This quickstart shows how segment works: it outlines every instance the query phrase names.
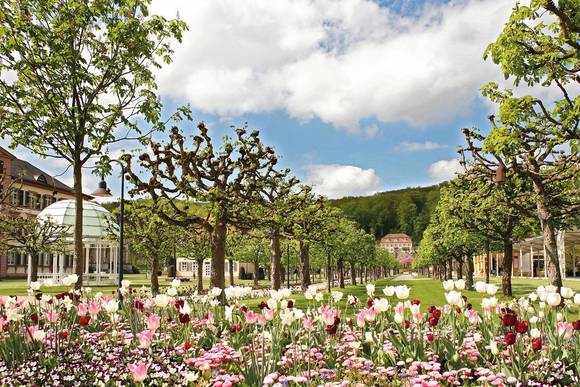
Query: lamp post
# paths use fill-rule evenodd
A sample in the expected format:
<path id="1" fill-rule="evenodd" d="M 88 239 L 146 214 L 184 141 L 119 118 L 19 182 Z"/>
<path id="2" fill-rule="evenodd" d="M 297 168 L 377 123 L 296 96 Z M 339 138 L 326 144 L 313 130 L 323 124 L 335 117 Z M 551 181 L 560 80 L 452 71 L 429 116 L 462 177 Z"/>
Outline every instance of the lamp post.
<path id="1" fill-rule="evenodd" d="M 109 162 L 115 162 L 121 166 L 121 192 L 120 201 L 119 240 L 119 248 L 118 271 L 118 295 L 119 303 L 122 304 L 123 300 L 123 296 L 121 291 L 123 278 L 124 262 L 124 189 L 125 167 L 121 161 L 113 159 Z M 107 188 L 107 184 L 103 176 L 99 183 L 96 191 L 92 193 L 92 196 L 103 197 L 112 197 L 112 195 L 109 188 Z"/>

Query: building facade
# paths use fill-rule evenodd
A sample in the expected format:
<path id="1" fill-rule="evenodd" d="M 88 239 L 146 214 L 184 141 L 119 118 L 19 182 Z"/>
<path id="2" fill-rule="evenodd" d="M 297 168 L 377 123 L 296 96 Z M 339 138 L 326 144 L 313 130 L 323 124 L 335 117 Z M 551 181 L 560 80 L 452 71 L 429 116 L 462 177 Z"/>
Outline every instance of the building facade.
<path id="1" fill-rule="evenodd" d="M 197 261 L 192 258 L 177 257 L 177 277 L 190 278 L 196 278 L 197 274 Z M 254 274 L 254 264 L 235 261 L 233 263 L 233 270 L 234 278 L 239 279 L 252 279 Z M 203 260 L 202 271 L 203 278 L 210 278 L 212 269 L 211 260 L 210 258 Z M 228 261 L 225 262 L 225 275 L 226 279 L 229 278 L 229 272 L 230 266 Z"/>
<path id="2" fill-rule="evenodd" d="M 36 216 L 45 208 L 58 201 L 66 199 L 74 199 L 74 193 L 73 189 L 52 176 L 26 161 L 18 158 L 0 146 L 0 189 L 4 191 L 10 188 L 4 204 L 0 202 L 0 209 L 9 210 L 16 216 Z M 28 257 L 23 254 L 16 253 L 4 254 L 0 253 L 0 278 L 25 278 L 27 275 Z M 37 258 L 39 263 L 39 273 L 53 269 L 53 254 L 40 254 Z M 72 255 L 67 255 L 64 260 L 65 267 L 72 267 Z"/>
<path id="3" fill-rule="evenodd" d="M 413 243 L 412 238 L 405 234 L 388 234 L 381 238 L 379 243 L 380 247 L 385 249 L 395 256 L 397 256 L 402 253 L 405 253 L 406 256 L 413 252 Z"/>

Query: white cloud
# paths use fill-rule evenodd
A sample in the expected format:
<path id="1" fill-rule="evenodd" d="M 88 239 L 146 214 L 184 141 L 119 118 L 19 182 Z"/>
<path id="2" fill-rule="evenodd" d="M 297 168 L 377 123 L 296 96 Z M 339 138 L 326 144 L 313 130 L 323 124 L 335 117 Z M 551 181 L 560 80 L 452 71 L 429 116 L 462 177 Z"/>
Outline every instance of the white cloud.
<path id="1" fill-rule="evenodd" d="M 331 165 L 312 165 L 308 167 L 308 175 L 305 181 L 312 185 L 315 193 L 326 196 L 330 198 L 338 198 L 346 196 L 356 196 L 369 195 L 374 193 L 379 189 L 380 180 L 374 169 L 364 169 L 355 166 L 347 165 L 329 164 Z"/>
<path id="2" fill-rule="evenodd" d="M 479 87 L 489 80 L 501 78 L 497 67 L 488 61 L 484 63 L 482 57 L 485 46 L 497 36 L 513 5 L 512 1 L 473 0 L 428 6 L 416 17 L 405 17 L 380 7 L 372 0 L 258 0 L 175 0 L 168 5 L 168 1 L 154 0 L 151 12 L 174 18 L 178 9 L 180 17 L 190 25 L 181 45 L 177 45 L 173 63 L 160 71 L 158 79 L 162 94 L 185 99 L 195 108 L 204 112 L 230 116 L 244 113 L 282 110 L 301 120 L 316 118 L 348 130 L 366 132 L 360 125 L 361 119 L 374 119 L 384 122 L 404 121 L 417 125 L 450 120 L 459 115 L 467 113 L 479 93 Z"/>
<path id="3" fill-rule="evenodd" d="M 398 151 L 411 152 L 422 151 L 426 151 L 440 149 L 444 149 L 449 147 L 448 145 L 444 144 L 435 143 L 431 141 L 427 141 L 423 142 L 402 142 L 394 148 Z"/>
<path id="4" fill-rule="evenodd" d="M 428 171 L 429 176 L 435 179 L 440 181 L 445 180 L 449 180 L 455 178 L 461 167 L 458 159 L 451 159 L 449 160 L 440 160 L 434 163 L 429 166 Z"/>

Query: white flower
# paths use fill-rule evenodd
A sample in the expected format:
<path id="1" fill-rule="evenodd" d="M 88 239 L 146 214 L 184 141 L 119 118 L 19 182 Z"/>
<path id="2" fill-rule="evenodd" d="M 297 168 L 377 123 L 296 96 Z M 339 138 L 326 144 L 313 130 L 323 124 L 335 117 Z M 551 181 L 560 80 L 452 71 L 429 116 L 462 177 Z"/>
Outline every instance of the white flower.
<path id="1" fill-rule="evenodd" d="M 334 302 L 338 302 L 342 299 L 343 295 L 343 293 L 339 291 L 333 291 L 331 294 L 332 298 Z"/>
<path id="2" fill-rule="evenodd" d="M 199 379 L 199 374 L 194 372 L 183 372 L 182 375 L 187 382 L 190 383 L 194 382 Z"/>
<path id="3" fill-rule="evenodd" d="M 486 292 L 487 294 L 492 296 L 496 294 L 498 290 L 498 288 L 496 285 L 492 284 L 487 284 L 486 288 Z"/>
<path id="4" fill-rule="evenodd" d="M 118 304 L 117 300 L 114 300 L 114 299 L 107 302 L 103 303 L 103 307 L 107 313 L 112 314 L 118 311 Z"/>
<path id="5" fill-rule="evenodd" d="M 374 309 L 378 311 L 377 312 L 381 313 L 387 311 L 389 308 L 389 303 L 387 299 L 383 298 L 375 300 L 374 305 Z"/>
<path id="6" fill-rule="evenodd" d="M 131 284 L 131 281 L 126 279 L 121 281 L 121 284 L 123 288 L 129 288 Z"/>
<path id="7" fill-rule="evenodd" d="M 73 284 L 77 283 L 79 278 L 77 274 L 72 274 L 68 276 L 69 280 L 70 280 L 71 284 Z"/>
<path id="8" fill-rule="evenodd" d="M 580 293 L 577 293 L 574 297 L 574 302 L 576 305 L 580 305 Z"/>
<path id="9" fill-rule="evenodd" d="M 491 340 L 488 348 L 489 348 L 491 352 L 493 355 L 497 355 L 499 352 L 497 342 L 495 340 Z"/>
<path id="10" fill-rule="evenodd" d="M 465 281 L 462 279 L 455 281 L 455 285 L 456 289 L 460 290 L 464 290 L 466 285 Z"/>
<path id="11" fill-rule="evenodd" d="M 350 348 L 355 352 L 359 350 L 361 346 L 361 343 L 358 341 L 353 341 L 349 343 Z"/>
<path id="12" fill-rule="evenodd" d="M 347 300 L 348 304 L 350 305 L 354 305 L 356 303 L 357 299 L 352 295 L 348 295 Z"/>
<path id="13" fill-rule="evenodd" d="M 387 287 L 383 288 L 383 293 L 388 297 L 390 297 L 394 295 L 395 291 L 395 287 L 393 286 L 385 286 Z"/>
<path id="14" fill-rule="evenodd" d="M 40 289 L 41 285 L 42 284 L 38 281 L 32 281 L 29 286 L 31 290 L 35 291 Z"/>
<path id="15" fill-rule="evenodd" d="M 558 306 L 560 305 L 561 301 L 561 297 L 559 293 L 553 292 L 551 292 L 547 294 L 546 300 L 547 304 L 553 307 Z"/>
<path id="16" fill-rule="evenodd" d="M 454 285 L 455 285 L 453 280 L 446 280 L 448 281 L 443 281 L 443 286 L 446 291 L 450 291 L 454 289 Z"/>
<path id="17" fill-rule="evenodd" d="M 395 293 L 398 299 L 403 300 L 407 299 L 408 298 L 410 293 L 410 289 L 405 285 L 403 285 L 395 287 Z"/>
<path id="18" fill-rule="evenodd" d="M 569 299 L 573 297 L 574 296 L 574 292 L 571 288 L 565 287 L 563 287 L 560 289 L 560 293 L 563 298 Z"/>
<path id="19" fill-rule="evenodd" d="M 181 280 L 177 279 L 173 279 L 171 283 L 171 286 L 175 288 L 178 288 L 181 284 Z"/>
<path id="20" fill-rule="evenodd" d="M 191 314 L 192 310 L 187 301 L 188 300 L 184 301 L 184 305 L 180 308 L 180 313 L 184 315 L 188 315 Z"/>
<path id="21" fill-rule="evenodd" d="M 539 296 L 535 293 L 530 293 L 528 296 L 529 299 L 533 302 L 537 301 L 538 297 Z"/>
<path id="22" fill-rule="evenodd" d="M 214 298 L 218 297 L 222 293 L 222 289 L 218 288 L 219 287 L 215 287 L 210 290 L 210 295 Z"/>
<path id="23" fill-rule="evenodd" d="M 473 335 L 473 338 L 476 343 L 480 342 L 481 341 L 483 337 L 479 332 L 475 332 Z"/>
<path id="24" fill-rule="evenodd" d="M 297 320 L 301 320 L 305 316 L 304 312 L 300 309 L 294 308 L 293 310 L 294 318 Z"/>
<path id="25" fill-rule="evenodd" d="M 475 283 L 475 288 L 476 292 L 483 294 L 487 292 L 487 283 L 486 283 L 482 281 L 479 281 Z"/>
<path id="26" fill-rule="evenodd" d="M 539 311 L 541 312 L 538 312 L 538 317 L 541 321 L 545 316 L 545 313 L 543 311 Z"/>
<path id="27" fill-rule="evenodd" d="M 210 306 L 214 307 L 219 305 L 221 304 L 219 300 L 215 299 L 213 299 L 209 302 Z"/>
<path id="28" fill-rule="evenodd" d="M 372 343 L 374 341 L 373 337 L 372 332 L 365 332 L 365 342 L 368 343 Z"/>
<path id="29" fill-rule="evenodd" d="M 269 300 L 268 298 L 267 304 L 269 308 L 270 309 L 274 311 L 277 310 L 277 301 L 275 299 L 271 298 Z"/>
<path id="30" fill-rule="evenodd" d="M 539 307 L 540 309 L 544 309 L 546 307 L 546 303 L 544 301 L 540 301 L 542 302 L 539 302 Z M 547 293 L 546 294 L 547 296 Z"/>
<path id="31" fill-rule="evenodd" d="M 40 330 L 35 330 L 32 336 L 34 340 L 38 341 L 42 341 L 44 340 L 46 336 L 46 332 L 43 330 L 38 329 Z"/>
<path id="32" fill-rule="evenodd" d="M 18 313 L 18 309 L 14 308 L 9 308 L 11 309 L 7 309 L 6 314 L 6 321 L 9 322 L 14 321 L 16 322 L 20 320 L 24 317 L 23 315 Z"/>
<path id="33" fill-rule="evenodd" d="M 315 301 L 319 302 L 323 301 L 324 296 L 323 295 L 322 293 L 316 293 L 315 297 Z"/>
<path id="34" fill-rule="evenodd" d="M 233 318 L 233 314 L 234 306 L 225 306 L 225 315 L 226 321 L 231 322 L 232 322 Z"/>
<path id="35" fill-rule="evenodd" d="M 55 286 L 55 285 L 52 279 L 45 279 L 42 284 L 43 286 L 47 287 L 51 287 Z"/>
<path id="36" fill-rule="evenodd" d="M 373 297 L 375 290 L 375 285 L 373 284 L 367 284 L 366 286 L 366 290 L 369 297 Z"/>
<path id="37" fill-rule="evenodd" d="M 461 305 L 462 297 L 461 298 L 461 293 L 456 291 L 451 291 L 446 293 L 445 292 L 445 297 L 449 305 Z"/>
<path id="38" fill-rule="evenodd" d="M 552 285 L 547 285 L 546 284 L 545 289 L 548 293 L 554 293 L 558 291 L 556 290 L 558 290 L 556 286 Z"/>
<path id="39" fill-rule="evenodd" d="M 564 319 L 564 315 L 561 313 L 557 313 L 556 315 L 556 319 L 558 322 L 562 322 Z"/>
<path id="40" fill-rule="evenodd" d="M 172 298 L 167 295 L 163 294 L 157 294 L 154 299 L 156 306 L 161 307 L 166 307 L 169 303 L 171 299 Z"/>
<path id="41" fill-rule="evenodd" d="M 530 336 L 533 338 L 537 338 L 541 337 L 541 333 L 539 329 L 535 328 L 532 328 L 530 331 Z"/>
<path id="42" fill-rule="evenodd" d="M 69 277 L 66 277 L 62 279 L 62 282 L 63 286 L 67 287 L 71 286 L 72 282 L 71 284 Z"/>
<path id="43" fill-rule="evenodd" d="M 403 322 L 404 318 L 405 317 L 401 314 L 395 313 L 394 317 L 394 321 L 398 324 L 401 324 Z"/>
<path id="44" fill-rule="evenodd" d="M 177 289 L 173 287 L 170 287 L 166 289 L 166 294 L 170 296 L 176 296 L 177 294 Z"/>

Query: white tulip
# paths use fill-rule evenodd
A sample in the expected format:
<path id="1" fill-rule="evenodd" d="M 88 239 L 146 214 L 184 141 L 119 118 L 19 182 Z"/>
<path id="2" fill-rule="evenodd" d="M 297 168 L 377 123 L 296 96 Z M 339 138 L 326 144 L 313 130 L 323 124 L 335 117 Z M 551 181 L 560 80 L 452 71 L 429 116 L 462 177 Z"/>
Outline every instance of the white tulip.
<path id="1" fill-rule="evenodd" d="M 159 294 L 154 297 L 155 302 L 155 305 L 159 307 L 166 307 L 169 303 L 171 299 L 172 298 L 167 295 L 163 294 Z"/>
<path id="2" fill-rule="evenodd" d="M 580 305 L 580 293 L 577 293 L 574 297 L 573 299 L 575 304 L 578 305 Z"/>
<path id="3" fill-rule="evenodd" d="M 103 307 L 107 313 L 112 314 L 118 311 L 118 301 L 113 299 L 103 304 Z"/>
<path id="4" fill-rule="evenodd" d="M 32 334 L 34 340 L 38 341 L 42 341 L 45 339 L 46 333 L 44 330 L 36 330 L 35 332 L 34 330 L 33 336 Z"/>
<path id="5" fill-rule="evenodd" d="M 466 285 L 465 281 L 462 279 L 455 281 L 455 288 L 459 290 L 464 290 Z"/>
<path id="6" fill-rule="evenodd" d="M 398 299 L 403 300 L 407 299 L 409 297 L 410 291 L 410 287 L 409 289 L 406 285 L 403 285 L 395 287 L 395 293 Z"/>
<path id="7" fill-rule="evenodd" d="M 561 297 L 559 293 L 553 292 L 549 292 L 546 298 L 546 302 L 552 307 L 559 306 L 561 302 Z"/>
<path id="8" fill-rule="evenodd" d="M 532 328 L 530 331 L 530 336 L 533 338 L 537 338 L 541 337 L 541 333 L 539 329 L 535 328 Z"/>
<path id="9" fill-rule="evenodd" d="M 499 352 L 497 342 L 495 340 L 491 340 L 490 343 L 489 348 L 491 352 L 493 355 L 497 355 Z"/>
<path id="10" fill-rule="evenodd" d="M 192 310 L 187 301 L 184 301 L 184 305 L 180 308 L 180 313 L 186 315 L 187 315 L 191 314 Z"/>
<path id="11" fill-rule="evenodd" d="M 131 284 L 131 281 L 126 279 L 121 281 L 121 284 L 123 288 L 129 288 Z"/>
<path id="12" fill-rule="evenodd" d="M 563 298 L 569 299 L 573 297 L 574 296 L 574 292 L 571 288 L 565 287 L 563 287 L 560 289 L 560 293 Z"/>
<path id="13" fill-rule="evenodd" d="M 175 288 L 178 288 L 181 284 L 181 280 L 177 279 L 173 279 L 171 283 L 171 286 Z"/>
<path id="14" fill-rule="evenodd" d="M 397 324 L 401 324 L 404 320 L 404 316 L 401 314 L 396 313 L 394 316 L 394 320 Z"/>
<path id="15" fill-rule="evenodd" d="M 394 295 L 395 291 L 395 287 L 391 286 L 387 286 L 383 289 L 383 293 L 388 297 L 390 297 Z"/>
<path id="16" fill-rule="evenodd" d="M 338 302 L 342 299 L 343 295 L 343 293 L 339 291 L 333 291 L 331 294 L 332 298 L 334 302 Z"/>
<path id="17" fill-rule="evenodd" d="M 375 300 L 374 305 L 375 306 L 373 306 L 376 311 L 380 313 L 385 312 L 389 309 L 389 303 L 387 299 L 383 298 L 377 300 Z"/>
<path id="18" fill-rule="evenodd" d="M 373 284 L 367 284 L 366 286 L 366 290 L 369 297 L 372 297 L 374 295 L 375 291 L 375 285 Z"/>
<path id="19" fill-rule="evenodd" d="M 372 332 L 365 332 L 365 342 L 368 343 L 372 343 L 374 341 L 373 337 Z"/>
<path id="20" fill-rule="evenodd" d="M 30 283 L 30 289 L 34 291 L 39 290 L 41 286 L 41 283 L 38 281 L 34 281 Z"/>
<path id="21" fill-rule="evenodd" d="M 317 293 L 315 296 L 315 301 L 319 302 L 323 301 L 324 297 L 322 293 Z"/>
<path id="22" fill-rule="evenodd" d="M 556 317 L 557 322 L 562 322 L 564 319 L 564 315 L 562 313 L 558 313 L 557 312 Z"/>
<path id="23" fill-rule="evenodd" d="M 277 301 L 275 299 L 271 298 L 267 301 L 268 308 L 274 311 L 277 310 Z"/>
<path id="24" fill-rule="evenodd" d="M 529 318 L 529 322 L 532 324 L 536 324 L 538 322 L 538 318 L 537 316 L 533 316 Z"/>
<path id="25" fill-rule="evenodd" d="M 445 297 L 449 305 L 460 305 L 461 299 L 462 301 L 461 293 L 460 293 L 456 291 L 452 291 L 445 293 Z"/>
<path id="26" fill-rule="evenodd" d="M 170 296 L 176 296 L 177 294 L 177 289 L 173 287 L 170 287 L 166 289 L 166 294 Z"/>
<path id="27" fill-rule="evenodd" d="M 443 281 L 443 286 L 446 291 L 450 291 L 454 289 L 454 281 L 452 280 L 446 280 L 448 281 Z"/>
<path id="28" fill-rule="evenodd" d="M 533 302 L 537 301 L 538 297 L 539 296 L 535 293 L 530 293 L 528 296 L 529 299 Z"/>
<path id="29" fill-rule="evenodd" d="M 546 284 L 545 289 L 548 293 L 554 293 L 558 291 L 556 290 L 558 290 L 556 286 L 552 285 L 547 285 Z"/>
<path id="30" fill-rule="evenodd" d="M 487 292 L 487 283 L 481 281 L 477 281 L 475 285 L 475 289 L 477 293 L 484 294 Z"/>
<path id="31" fill-rule="evenodd" d="M 487 284 L 486 288 L 486 292 L 487 294 L 492 296 L 496 294 L 498 290 L 498 288 L 496 285 L 492 284 Z"/>

